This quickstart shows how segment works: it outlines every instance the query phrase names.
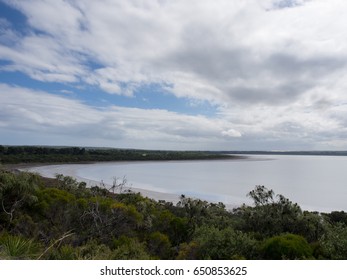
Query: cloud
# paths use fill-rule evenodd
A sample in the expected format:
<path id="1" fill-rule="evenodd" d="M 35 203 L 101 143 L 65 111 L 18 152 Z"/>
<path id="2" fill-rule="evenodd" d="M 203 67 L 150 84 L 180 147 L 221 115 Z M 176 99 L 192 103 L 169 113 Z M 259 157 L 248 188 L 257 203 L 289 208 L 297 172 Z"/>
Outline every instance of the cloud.
<path id="1" fill-rule="evenodd" d="M 232 110 L 221 108 L 217 117 L 194 116 L 172 112 L 166 110 L 130 108 L 117 106 L 100 107 L 90 106 L 68 96 L 61 97 L 45 92 L 19 87 L 0 84 L 0 135 L 12 136 L 17 144 L 22 144 L 29 139 L 37 139 L 25 144 L 45 144 L 40 142 L 45 139 L 51 144 L 60 144 L 127 147 L 161 149 L 253 149 L 269 147 L 280 149 L 282 144 L 292 148 L 322 148 L 323 146 L 332 148 L 343 147 L 342 143 L 347 135 L 347 105 L 331 105 L 335 100 L 323 100 L 319 99 L 315 102 L 310 102 L 306 105 L 298 103 L 285 110 L 279 106 L 270 110 L 264 105 L 249 111 L 242 106 L 236 107 Z M 315 109 L 317 102 L 320 109 Z"/>
<path id="2" fill-rule="evenodd" d="M 53 95 L 46 92 L 0 84 L 0 95 L 1 99 L 0 106 L 0 132 L 15 135 L 19 133 L 24 133 L 32 138 L 36 135 L 37 139 L 46 138 L 48 134 L 53 138 L 62 139 L 66 136 L 71 139 L 75 139 L 75 145 L 81 145 L 81 143 L 93 143 L 99 145 L 106 145 L 126 147 L 130 144 L 137 145 L 138 149 L 144 146 L 152 148 L 168 148 L 191 147 L 199 141 L 203 145 L 210 143 L 210 149 L 215 142 L 225 145 L 229 142 L 221 136 L 230 123 L 219 119 L 211 119 L 201 116 L 192 116 L 156 109 L 149 110 L 116 106 L 102 107 L 88 106 L 75 99 Z M 52 144 L 60 144 L 54 140 Z"/>
<path id="3" fill-rule="evenodd" d="M 153 83 L 172 84 L 171 92 L 179 97 L 183 96 L 195 99 L 201 99 L 220 104 L 230 103 L 236 100 L 253 103 L 259 95 L 259 101 L 273 103 L 293 101 L 308 90 L 315 88 L 318 80 L 339 70 L 343 71 L 346 67 L 346 60 L 341 47 L 346 45 L 343 34 L 347 35 L 343 27 L 344 19 L 340 16 L 341 5 L 347 5 L 343 1 L 331 0 L 329 6 L 320 0 L 312 1 L 238 1 L 219 1 L 217 6 L 213 1 L 177 1 L 173 2 L 161 1 L 113 1 L 57 1 L 51 2 L 34 0 L 7 2 L 25 14 L 32 31 L 24 36 L 18 35 L 16 44 L 9 46 L 1 46 L 0 57 L 11 61 L 10 65 L 1 69 L 11 71 L 22 71 L 37 80 L 76 83 L 81 81 L 98 86 L 107 93 L 129 96 L 141 85 Z M 293 9 L 266 10 L 265 5 L 279 8 L 297 7 Z M 322 12 L 322 8 L 327 8 L 327 13 Z M 92 67 L 94 63 L 101 67 Z"/>
<path id="4" fill-rule="evenodd" d="M 222 135 L 224 136 L 233 137 L 240 137 L 243 135 L 240 132 L 233 129 L 229 129 L 225 131 L 222 131 Z"/>
<path id="5" fill-rule="evenodd" d="M 93 137 L 116 139 L 120 141 L 135 139 L 150 139 L 156 143 L 182 141 L 188 146 L 199 139 L 204 147 L 212 147 L 213 143 L 226 147 L 265 146 L 274 142 L 306 147 L 310 141 L 312 147 L 323 147 L 344 134 L 345 116 L 347 68 L 346 17 L 340 12 L 347 8 L 347 2 L 342 0 L 292 0 L 200 1 L 196 0 L 190 1 L 114 1 L 110 0 L 90 1 L 73 0 L 67 1 L 16 0 L 5 2 L 26 16 L 27 28 L 19 32 L 5 19 L 0 20 L 1 35 L 0 40 L 0 71 L 20 71 L 34 79 L 45 82 L 57 82 L 71 86 L 92 86 L 110 94 L 132 98 L 141 87 L 156 84 L 163 92 L 196 104 L 206 101 L 216 107 L 219 113 L 217 117 L 188 116 L 162 110 L 155 111 L 121 107 L 93 108 L 73 99 L 56 99 L 72 112 L 72 116 L 52 105 L 55 96 L 22 88 L 10 87 L 6 89 L 17 94 L 24 103 L 2 105 L 2 121 L 0 125 L 13 124 L 23 118 L 21 129 L 45 129 L 65 134 L 64 129 L 78 131 L 83 135 L 90 135 L 92 125 L 96 133 Z M 44 105 L 23 106 L 28 101 L 41 94 L 48 98 L 50 111 L 44 110 Z"/>

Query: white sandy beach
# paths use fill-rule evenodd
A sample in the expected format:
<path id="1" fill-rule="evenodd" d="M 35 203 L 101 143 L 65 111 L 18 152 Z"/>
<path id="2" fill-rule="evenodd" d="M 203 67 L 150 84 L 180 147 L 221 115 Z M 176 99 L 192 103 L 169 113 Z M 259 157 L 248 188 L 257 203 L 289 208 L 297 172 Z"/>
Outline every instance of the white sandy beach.
<path id="1" fill-rule="evenodd" d="M 103 187 L 109 189 L 113 186 L 102 181 L 97 181 L 86 178 L 81 177 L 76 174 L 76 170 L 85 164 L 65 164 L 63 165 L 50 165 L 38 166 L 34 167 L 20 168 L 21 171 L 25 171 L 30 172 L 37 173 L 44 177 L 51 178 L 55 178 L 57 174 L 62 174 L 65 176 L 70 176 L 76 179 L 77 181 L 86 183 L 88 187 L 96 186 Z M 179 196 L 175 194 L 160 192 L 139 188 L 133 187 L 131 185 L 124 188 L 123 187 L 123 191 L 130 191 L 136 193 L 140 193 L 145 197 L 147 197 L 156 200 L 156 201 L 163 200 L 176 204 L 179 200 Z"/>
<path id="2" fill-rule="evenodd" d="M 111 184 L 108 184 L 103 181 L 98 181 L 83 177 L 77 175 L 77 170 L 86 166 L 86 164 L 63 164 L 59 165 L 48 165 L 29 167 L 24 167 L 19 170 L 37 173 L 44 177 L 51 178 L 55 178 L 57 174 L 62 174 L 65 176 L 70 176 L 76 179 L 77 181 L 86 183 L 88 188 L 94 186 L 104 187 L 108 189 L 112 188 Z M 122 191 L 130 191 L 136 193 L 141 193 L 142 196 L 147 197 L 153 199 L 157 201 L 163 200 L 175 204 L 180 201 L 180 195 L 178 194 L 156 191 L 148 189 L 136 187 L 133 187 L 131 181 L 128 186 L 122 189 Z M 227 209 L 233 209 L 239 205 L 224 203 Z M 125 162 L 120 163 L 114 163 L 117 164 L 128 164 Z M 141 186 L 146 186 L 145 184 L 141 184 Z M 101 162 L 96 164 L 102 164 Z M 219 201 L 213 201 L 215 203 Z M 197 196 L 193 198 L 198 198 Z"/>
<path id="3" fill-rule="evenodd" d="M 57 173 L 74 177 L 79 181 L 84 181 L 90 186 L 94 185 L 101 186 L 101 180 L 108 184 L 110 189 L 114 176 L 119 178 L 126 177 L 133 192 L 139 192 L 144 196 L 158 200 L 170 201 L 174 203 L 178 202 L 181 193 L 188 197 L 197 198 L 215 203 L 223 202 L 228 210 L 244 204 L 250 204 L 251 200 L 246 194 L 257 185 L 263 185 L 269 189 L 273 189 L 276 194 L 281 194 L 301 206 L 303 210 L 324 212 L 339 211 L 346 211 L 346 198 L 347 192 L 344 184 L 346 176 L 347 157 L 301 156 L 279 156 L 270 156 L 275 160 L 268 160 L 269 156 L 254 156 L 257 160 L 203 161 L 163 162 L 111 162 L 103 163 L 47 165 L 39 167 L 29 166 L 22 166 L 22 169 L 38 173 L 47 177 L 54 177 Z"/>

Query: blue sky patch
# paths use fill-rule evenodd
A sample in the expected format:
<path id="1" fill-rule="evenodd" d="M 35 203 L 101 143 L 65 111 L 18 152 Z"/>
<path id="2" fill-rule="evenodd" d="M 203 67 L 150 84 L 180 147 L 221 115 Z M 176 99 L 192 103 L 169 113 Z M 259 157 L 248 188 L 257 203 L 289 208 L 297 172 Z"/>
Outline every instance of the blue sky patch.
<path id="1" fill-rule="evenodd" d="M 26 22 L 27 24 L 27 19 L 25 15 L 18 10 L 15 9 L 5 4 L 0 1 L 0 18 L 3 18 L 10 22 L 12 26 L 13 27 L 19 32 L 21 32 L 27 29 Z"/>

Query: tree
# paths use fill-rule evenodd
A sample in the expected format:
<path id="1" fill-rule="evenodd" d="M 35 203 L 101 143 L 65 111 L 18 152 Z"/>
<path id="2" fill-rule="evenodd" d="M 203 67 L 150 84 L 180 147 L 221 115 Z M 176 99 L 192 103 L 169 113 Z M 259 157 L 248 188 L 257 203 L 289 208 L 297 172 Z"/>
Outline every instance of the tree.
<path id="1" fill-rule="evenodd" d="M 86 187 L 86 183 L 84 182 L 78 182 L 77 180 L 70 176 L 65 176 L 62 174 L 56 174 L 55 176 L 57 180 L 59 183 L 59 188 L 73 193 L 77 193 L 82 189 Z"/>
<path id="2" fill-rule="evenodd" d="M 31 204 L 37 201 L 37 198 L 35 194 L 36 190 L 38 187 L 38 176 L 34 174 L 30 173 L 21 172 L 15 176 L 15 174 L 3 171 L 0 171 L 0 209 L 7 215 L 9 219 L 9 223 L 12 223 L 14 216 L 15 212 L 20 208 L 25 205 Z"/>
<path id="3" fill-rule="evenodd" d="M 343 211 L 333 211 L 329 214 L 325 214 L 326 217 L 333 223 L 344 223 L 342 224 L 347 225 L 347 213 Z"/>
<path id="4" fill-rule="evenodd" d="M 207 210 L 209 206 L 209 204 L 207 201 L 203 201 L 199 199 L 193 199 L 185 197 L 185 195 L 181 195 L 180 200 L 177 204 L 178 207 L 182 207 L 185 211 L 185 213 L 189 221 L 193 227 L 199 224 L 200 224 L 201 218 L 207 214 Z"/>
<path id="5" fill-rule="evenodd" d="M 120 182 L 120 179 L 118 177 L 114 177 L 113 179 L 113 183 L 109 191 L 112 191 L 112 193 L 118 192 L 116 193 L 122 193 L 125 187 L 126 189 L 127 185 L 127 180 L 125 176 L 124 176 Z"/>
<path id="6" fill-rule="evenodd" d="M 273 190 L 269 190 L 263 186 L 256 186 L 256 188 L 248 194 L 253 200 L 255 206 L 251 207 L 243 205 L 241 208 L 234 210 L 234 214 L 239 217 L 242 222 L 241 229 L 244 230 L 258 233 L 265 237 L 276 235 L 287 232 L 295 233 L 297 227 L 302 216 L 302 209 L 295 203 L 293 203 L 282 195 L 276 195 L 277 199 L 275 199 Z"/>
<path id="7" fill-rule="evenodd" d="M 258 185 L 259 186 L 256 186 L 254 190 L 250 191 L 247 195 L 247 196 L 252 198 L 255 205 L 256 206 L 263 206 L 267 205 L 272 204 L 275 202 L 274 199 L 274 191 L 272 190 L 268 190 L 266 187 Z"/>

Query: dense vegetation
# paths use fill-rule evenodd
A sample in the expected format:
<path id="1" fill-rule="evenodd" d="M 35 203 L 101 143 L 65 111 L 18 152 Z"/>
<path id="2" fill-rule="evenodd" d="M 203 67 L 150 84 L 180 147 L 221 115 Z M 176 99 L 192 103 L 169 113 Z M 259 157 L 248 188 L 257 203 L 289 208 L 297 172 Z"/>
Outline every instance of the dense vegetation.
<path id="1" fill-rule="evenodd" d="M 70 147 L 52 147 L 30 146 L 4 146 L 0 145 L 0 163 L 5 164 L 28 163 L 77 162 L 110 161 L 120 161 L 125 160 L 129 161 L 136 160 L 189 160 L 230 158 L 232 157 L 219 153 L 196 151 L 171 151 L 149 150 L 122 149 L 108 148 L 92 148 Z"/>
<path id="2" fill-rule="evenodd" d="M 122 185 L 115 185 L 111 192 L 98 187 L 86 188 L 85 183 L 79 183 L 72 178 L 58 175 L 56 179 L 42 178 L 35 174 L 0 170 L 0 259 L 347 259 L 347 214 L 343 212 L 334 212 L 327 214 L 303 211 L 298 205 L 262 186 L 257 186 L 248 195 L 253 200 L 254 206 L 244 205 L 232 211 L 227 211 L 222 203 L 215 204 L 182 196 L 177 206 L 163 201 L 157 202 L 135 193 L 118 193 Z"/>

